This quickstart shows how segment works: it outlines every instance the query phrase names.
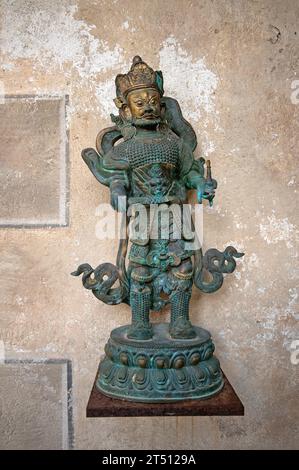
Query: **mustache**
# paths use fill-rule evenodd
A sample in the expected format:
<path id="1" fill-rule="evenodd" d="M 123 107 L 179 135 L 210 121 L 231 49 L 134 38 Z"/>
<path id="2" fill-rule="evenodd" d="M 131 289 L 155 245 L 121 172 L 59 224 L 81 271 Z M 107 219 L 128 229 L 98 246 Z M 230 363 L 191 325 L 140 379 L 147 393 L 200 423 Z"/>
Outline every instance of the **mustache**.
<path id="1" fill-rule="evenodd" d="M 150 116 L 155 118 L 159 118 L 160 116 L 160 115 L 152 111 L 145 111 L 142 115 L 142 117 Z"/>
<path id="2" fill-rule="evenodd" d="M 161 122 L 161 117 L 159 116 L 156 117 L 151 119 L 144 118 L 146 117 L 138 118 L 132 118 L 131 121 L 132 124 L 137 127 L 146 127 L 160 124 Z"/>

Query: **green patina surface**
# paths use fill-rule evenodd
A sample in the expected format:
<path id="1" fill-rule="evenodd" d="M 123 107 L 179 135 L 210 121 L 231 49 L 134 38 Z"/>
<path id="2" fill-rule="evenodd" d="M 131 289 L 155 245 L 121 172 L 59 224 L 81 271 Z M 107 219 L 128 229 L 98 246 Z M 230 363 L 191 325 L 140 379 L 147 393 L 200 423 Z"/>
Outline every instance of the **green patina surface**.
<path id="1" fill-rule="evenodd" d="M 144 341 L 141 348 L 139 342 L 128 338 L 129 325 L 114 329 L 105 348 L 106 355 L 100 365 L 99 375 L 96 384 L 99 389 L 105 394 L 112 397 L 142 402 L 168 402 L 186 399 L 206 398 L 220 391 L 223 386 L 223 378 L 218 359 L 213 354 L 215 348 L 208 331 L 198 327 L 194 327 L 195 335 L 193 339 L 178 340 L 170 337 L 168 324 L 153 324 L 153 336 L 150 340 Z"/>

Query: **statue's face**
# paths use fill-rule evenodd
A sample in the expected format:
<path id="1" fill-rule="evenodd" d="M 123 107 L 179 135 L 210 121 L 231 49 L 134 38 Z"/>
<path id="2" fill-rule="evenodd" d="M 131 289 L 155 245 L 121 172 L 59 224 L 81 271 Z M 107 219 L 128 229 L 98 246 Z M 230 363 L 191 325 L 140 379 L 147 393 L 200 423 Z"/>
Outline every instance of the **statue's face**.
<path id="1" fill-rule="evenodd" d="M 130 92 L 127 98 L 128 105 L 126 114 L 129 119 L 137 126 L 145 127 L 150 126 L 157 124 L 161 121 L 161 111 L 160 96 L 159 92 L 153 89 L 141 89 L 134 91 Z"/>

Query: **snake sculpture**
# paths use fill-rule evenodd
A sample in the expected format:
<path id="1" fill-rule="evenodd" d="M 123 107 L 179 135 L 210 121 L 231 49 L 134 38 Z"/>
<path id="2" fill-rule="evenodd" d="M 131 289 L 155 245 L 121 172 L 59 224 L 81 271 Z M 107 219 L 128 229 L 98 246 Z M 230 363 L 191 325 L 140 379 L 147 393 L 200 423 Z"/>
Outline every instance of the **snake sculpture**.
<path id="1" fill-rule="evenodd" d="M 109 305 L 115 305 L 123 302 L 128 304 L 129 290 L 129 282 L 125 266 L 125 259 L 127 248 L 127 240 L 125 239 L 120 240 L 120 241 L 116 265 L 109 263 L 102 263 L 94 269 L 87 263 L 81 264 L 77 269 L 77 270 L 71 273 L 74 276 L 78 276 L 82 274 L 82 283 L 85 288 L 91 290 L 96 298 Z M 119 283 L 119 287 L 113 287 L 117 280 Z"/>
<path id="2" fill-rule="evenodd" d="M 241 253 L 231 246 L 227 246 L 223 253 L 214 248 L 208 250 L 203 257 L 201 249 L 195 255 L 195 264 L 194 283 L 197 288 L 203 292 L 210 293 L 217 291 L 223 285 L 223 273 L 231 273 L 235 270 L 236 264 L 235 258 L 239 258 L 245 255 Z M 204 281 L 205 272 L 208 272 L 213 278 L 209 281 Z"/>

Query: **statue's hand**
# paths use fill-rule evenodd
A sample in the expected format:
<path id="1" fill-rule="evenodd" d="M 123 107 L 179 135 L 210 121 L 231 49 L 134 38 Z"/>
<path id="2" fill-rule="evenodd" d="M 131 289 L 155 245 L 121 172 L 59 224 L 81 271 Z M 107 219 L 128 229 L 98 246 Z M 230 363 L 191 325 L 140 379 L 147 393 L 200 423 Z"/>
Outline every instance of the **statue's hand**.
<path id="1" fill-rule="evenodd" d="M 197 185 L 196 190 L 197 188 L 197 198 L 200 205 L 202 203 L 202 199 L 206 199 L 209 201 L 210 205 L 212 205 L 214 197 L 215 197 L 215 191 L 217 187 L 217 183 L 216 180 L 212 179 L 202 179 Z"/>
<path id="2" fill-rule="evenodd" d="M 209 201 L 209 205 L 212 206 L 213 204 L 213 200 L 215 196 L 215 191 L 217 187 L 217 181 L 214 179 L 206 179 L 205 182 L 203 195 L 202 196 L 203 198 L 208 200 Z"/>
<path id="3" fill-rule="evenodd" d="M 121 212 L 125 212 L 127 209 L 127 194 L 126 190 L 123 185 L 119 182 L 113 182 L 110 187 L 111 195 L 110 202 L 115 211 Z"/>
<path id="4" fill-rule="evenodd" d="M 198 203 L 201 204 L 202 204 L 202 201 L 205 190 L 205 181 L 206 180 L 202 179 L 203 180 L 198 183 L 196 188 L 197 194 Z"/>

